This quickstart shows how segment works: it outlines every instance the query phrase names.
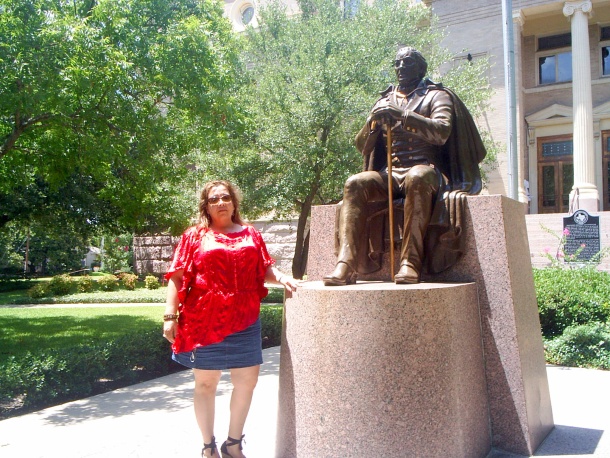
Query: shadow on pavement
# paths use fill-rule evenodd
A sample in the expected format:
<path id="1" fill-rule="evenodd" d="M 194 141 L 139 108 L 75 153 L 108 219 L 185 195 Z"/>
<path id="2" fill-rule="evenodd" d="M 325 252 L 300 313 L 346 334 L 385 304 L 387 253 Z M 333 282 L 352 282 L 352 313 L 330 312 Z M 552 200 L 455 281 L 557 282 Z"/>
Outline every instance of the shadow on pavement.
<path id="1" fill-rule="evenodd" d="M 191 370 L 185 370 L 177 373 L 70 403 L 56 409 L 52 408 L 41 412 L 45 417 L 44 421 L 53 425 L 62 426 L 74 424 L 89 420 L 110 417 L 116 418 L 141 412 L 154 411 L 172 412 L 192 407 L 193 385 L 193 376 Z M 260 378 L 269 375 L 277 375 L 279 371 L 279 362 L 280 346 L 264 350 L 264 363 L 261 367 Z M 224 370 L 217 392 L 217 397 L 229 394 L 232 389 L 229 372 Z"/>
<path id="2" fill-rule="evenodd" d="M 593 455 L 596 450 L 604 431 L 600 430 L 560 425 L 556 425 L 549 435 L 538 449 L 534 456 L 551 456 L 574 455 Z"/>

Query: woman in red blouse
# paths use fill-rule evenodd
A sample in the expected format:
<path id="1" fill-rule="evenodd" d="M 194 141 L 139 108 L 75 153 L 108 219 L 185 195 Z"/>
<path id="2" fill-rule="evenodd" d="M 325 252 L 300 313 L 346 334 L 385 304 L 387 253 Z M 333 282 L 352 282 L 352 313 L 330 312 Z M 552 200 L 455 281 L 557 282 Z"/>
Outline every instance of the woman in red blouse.
<path id="1" fill-rule="evenodd" d="M 278 282 L 291 292 L 296 290 L 298 282 L 276 269 L 259 231 L 243 222 L 239 214 L 239 200 L 237 188 L 227 181 L 211 181 L 203 187 L 199 204 L 201 223 L 186 230 L 176 248 L 172 264 L 165 277 L 168 281 L 167 303 L 164 318 L 164 335 L 172 344 L 173 360 L 193 369 L 195 379 L 194 402 L 196 418 L 203 437 L 204 445 L 201 456 L 219 458 L 213 431 L 216 389 L 223 369 L 229 369 L 233 386 L 230 408 L 230 422 L 227 440 L 221 445 L 222 458 L 242 458 L 243 429 L 258 378 L 262 355 L 260 323 L 260 301 L 268 294 L 263 282 Z"/>

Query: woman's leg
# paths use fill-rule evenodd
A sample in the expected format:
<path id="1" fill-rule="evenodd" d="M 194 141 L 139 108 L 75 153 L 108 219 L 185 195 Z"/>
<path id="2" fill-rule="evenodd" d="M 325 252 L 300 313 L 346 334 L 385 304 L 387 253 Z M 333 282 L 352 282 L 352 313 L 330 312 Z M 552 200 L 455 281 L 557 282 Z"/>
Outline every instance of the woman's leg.
<path id="1" fill-rule="evenodd" d="M 230 420 L 228 436 L 235 439 L 241 439 L 243 432 L 244 426 L 250 407 L 254 389 L 258 380 L 260 365 L 248 367 L 231 369 L 230 373 L 233 386 L 230 407 Z M 239 458 L 243 456 L 239 448 L 239 444 L 227 448 L 229 452 L 233 457 Z"/>
<path id="2" fill-rule="evenodd" d="M 214 434 L 215 399 L 217 387 L 221 376 L 221 370 L 206 370 L 194 369 L 195 386 L 194 393 L 194 406 L 196 419 L 199 427 L 202 434 L 204 443 L 210 443 Z"/>

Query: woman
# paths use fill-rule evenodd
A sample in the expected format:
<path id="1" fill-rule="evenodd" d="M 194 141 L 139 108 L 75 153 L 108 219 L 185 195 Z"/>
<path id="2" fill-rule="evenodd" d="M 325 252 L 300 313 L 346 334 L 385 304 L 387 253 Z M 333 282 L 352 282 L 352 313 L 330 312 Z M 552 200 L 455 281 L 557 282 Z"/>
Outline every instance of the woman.
<path id="1" fill-rule="evenodd" d="M 260 319 L 260 301 L 267 293 L 264 281 L 280 283 L 291 292 L 296 290 L 298 282 L 276 269 L 259 232 L 243 222 L 239 214 L 238 190 L 228 181 L 211 181 L 203 187 L 199 204 L 201 223 L 185 231 L 175 251 L 173 263 L 166 275 L 168 289 L 163 331 L 165 338 L 172 342 L 173 360 L 193 369 L 195 381 L 194 404 L 196 418 L 203 437 L 202 457 L 219 457 L 214 435 L 214 421 L 216 389 L 223 369 L 229 369 L 233 386 L 230 407 L 230 420 L 228 437 L 220 449 L 223 458 L 242 458 L 243 429 L 262 362 Z"/>

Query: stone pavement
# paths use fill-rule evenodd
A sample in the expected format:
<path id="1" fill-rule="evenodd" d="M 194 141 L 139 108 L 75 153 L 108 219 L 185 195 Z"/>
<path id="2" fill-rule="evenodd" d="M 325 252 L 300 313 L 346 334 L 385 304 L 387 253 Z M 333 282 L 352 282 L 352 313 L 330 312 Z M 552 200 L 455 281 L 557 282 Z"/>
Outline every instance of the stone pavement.
<path id="1" fill-rule="evenodd" d="M 18 417 L 0 421 L 0 458 L 30 458 L 141 457 L 184 458 L 200 456 L 201 443 L 192 408 L 192 376 L 189 370 L 89 398 L 69 403 Z M 534 456 L 565 458 L 589 456 L 610 458 L 610 372 L 549 366 L 547 370 L 556 427 Z M 274 458 L 280 347 L 263 350 L 265 360 L 245 430 L 246 440 L 244 451 L 248 458 Z M 216 434 L 220 444 L 227 435 L 229 397 L 231 389 L 228 374 L 224 374 L 218 391 L 216 413 Z M 490 458 L 506 458 L 515 456 L 492 451 Z M 310 456 L 300 458 L 319 458 L 313 449 Z M 383 455 L 372 450 L 370 457 Z"/>

